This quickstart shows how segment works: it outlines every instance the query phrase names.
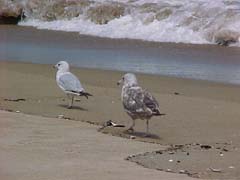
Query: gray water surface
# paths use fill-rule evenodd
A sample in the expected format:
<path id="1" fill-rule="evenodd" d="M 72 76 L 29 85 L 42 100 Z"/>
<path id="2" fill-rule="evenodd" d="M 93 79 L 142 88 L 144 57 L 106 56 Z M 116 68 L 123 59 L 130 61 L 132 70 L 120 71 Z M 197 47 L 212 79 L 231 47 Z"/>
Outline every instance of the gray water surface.
<path id="1" fill-rule="evenodd" d="M 6 60 L 48 64 L 54 64 L 61 60 L 67 60 L 72 66 L 92 68 L 136 72 L 187 78 L 197 79 L 236 84 L 240 84 L 240 48 L 234 47 L 203 46 L 197 45 L 170 44 L 154 43 L 132 40 L 115 40 L 93 37 L 81 36 L 76 33 L 69 33 L 49 31 L 23 27 L 13 26 L 0 26 L 0 60 Z"/>

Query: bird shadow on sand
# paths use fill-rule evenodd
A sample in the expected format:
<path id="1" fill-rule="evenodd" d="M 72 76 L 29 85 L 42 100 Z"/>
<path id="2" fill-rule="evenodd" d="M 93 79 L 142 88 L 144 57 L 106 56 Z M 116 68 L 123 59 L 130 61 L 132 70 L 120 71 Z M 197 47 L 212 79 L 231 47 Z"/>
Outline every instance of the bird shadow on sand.
<path id="1" fill-rule="evenodd" d="M 125 131 L 126 134 L 128 135 L 137 137 L 142 138 L 159 139 L 158 140 L 162 139 L 158 136 L 159 135 L 148 133 L 148 134 L 144 132 L 140 132 L 136 131 L 132 132 Z"/>
<path id="2" fill-rule="evenodd" d="M 72 106 L 70 109 L 70 110 L 73 109 L 84 111 L 88 111 L 89 110 L 78 106 Z M 69 105 L 60 104 L 57 106 L 62 107 L 68 109 L 69 109 L 68 106 Z"/>

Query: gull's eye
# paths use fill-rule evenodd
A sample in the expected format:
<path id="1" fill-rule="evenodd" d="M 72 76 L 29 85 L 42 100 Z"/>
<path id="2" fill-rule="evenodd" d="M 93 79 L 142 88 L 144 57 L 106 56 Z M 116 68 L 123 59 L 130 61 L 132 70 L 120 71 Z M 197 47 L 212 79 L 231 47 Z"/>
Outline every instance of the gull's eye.
<path id="1" fill-rule="evenodd" d="M 60 66 L 60 64 L 57 64 L 57 66 Z"/>

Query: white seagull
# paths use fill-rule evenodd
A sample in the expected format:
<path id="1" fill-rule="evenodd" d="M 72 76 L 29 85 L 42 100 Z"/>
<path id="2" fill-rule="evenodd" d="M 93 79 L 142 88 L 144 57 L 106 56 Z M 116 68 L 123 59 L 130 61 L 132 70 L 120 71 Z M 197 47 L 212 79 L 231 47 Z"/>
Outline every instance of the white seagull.
<path id="1" fill-rule="evenodd" d="M 65 61 L 59 61 L 54 67 L 58 69 L 57 73 L 56 74 L 56 80 L 57 84 L 66 94 L 69 99 L 69 104 L 68 109 L 72 108 L 73 103 L 74 99 L 74 96 L 84 96 L 87 98 L 89 97 L 87 96 L 92 96 L 91 94 L 86 92 L 82 86 L 78 78 L 73 74 L 69 71 L 69 64 Z"/>
<path id="2" fill-rule="evenodd" d="M 146 120 L 146 132 L 148 135 L 149 131 L 149 120 L 152 116 L 156 116 L 165 115 L 160 113 L 159 105 L 156 99 L 146 90 L 141 88 L 138 84 L 137 79 L 135 75 L 131 73 L 128 73 L 123 76 L 121 80 L 118 81 L 117 85 L 123 84 L 122 89 L 121 98 L 123 105 L 124 109 L 129 116 L 130 116 L 132 120 L 132 124 L 128 130 L 129 131 L 134 131 L 133 127 L 135 126 L 135 120 L 138 119 Z"/>

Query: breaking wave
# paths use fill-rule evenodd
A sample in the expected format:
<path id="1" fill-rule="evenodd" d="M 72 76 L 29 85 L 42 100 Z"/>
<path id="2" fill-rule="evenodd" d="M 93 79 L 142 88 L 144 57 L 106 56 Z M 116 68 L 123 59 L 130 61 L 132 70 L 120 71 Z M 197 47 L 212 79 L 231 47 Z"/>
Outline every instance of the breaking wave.
<path id="1" fill-rule="evenodd" d="M 150 41 L 169 42 L 183 43 L 206 44 L 219 43 L 217 44 L 232 43 L 239 46 L 240 34 L 240 0 L 216 0 L 212 1 L 206 0 L 115 0 L 115 1 L 101 0 L 21 0 L 21 4 L 26 18 L 18 25 L 33 26 L 39 28 L 46 29 L 78 32 L 81 34 L 91 35 L 103 37 L 139 39 Z"/>

